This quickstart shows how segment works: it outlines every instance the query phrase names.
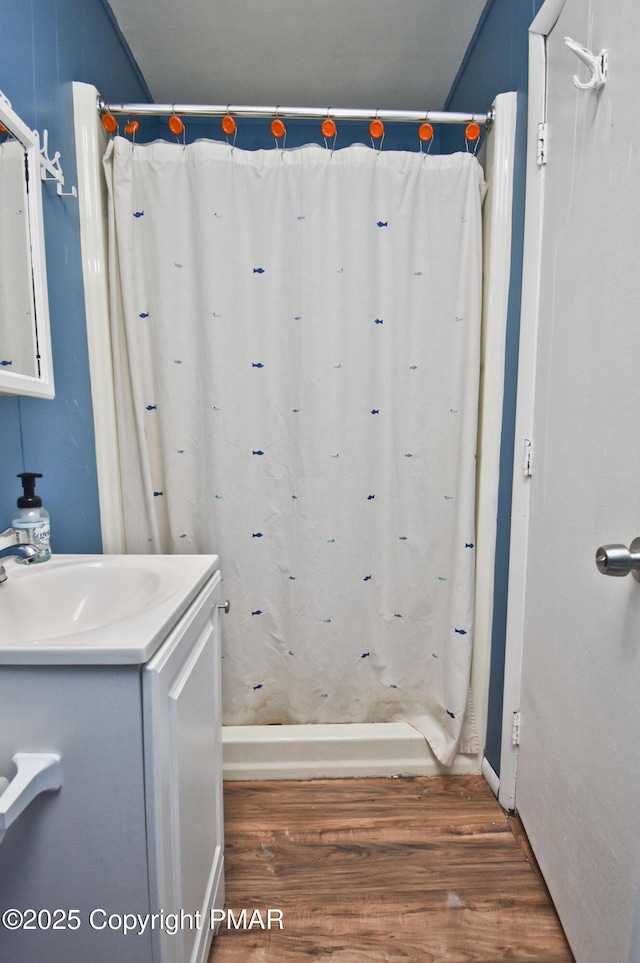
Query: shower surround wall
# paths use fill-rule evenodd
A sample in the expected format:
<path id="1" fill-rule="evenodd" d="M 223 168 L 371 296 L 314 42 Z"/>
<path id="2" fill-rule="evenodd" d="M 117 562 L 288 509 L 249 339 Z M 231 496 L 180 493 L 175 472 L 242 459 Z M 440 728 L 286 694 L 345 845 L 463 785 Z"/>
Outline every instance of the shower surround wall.
<path id="1" fill-rule="evenodd" d="M 495 469 L 499 437 L 504 316 L 504 299 L 499 292 L 509 274 L 510 187 L 494 177 L 510 170 L 513 123 L 515 110 L 515 96 L 505 95 L 499 99 L 498 121 L 490 138 L 499 145 L 500 164 L 490 159 L 486 177 L 492 186 L 485 210 L 485 248 L 490 254 L 490 263 L 485 264 L 485 276 L 491 278 L 492 297 L 485 299 L 485 353 L 483 368 L 491 378 L 484 390 L 483 426 L 479 475 L 478 540 L 478 581 L 483 597 L 476 612 L 475 643 L 472 683 L 478 728 L 482 736 L 485 727 L 490 613 L 487 600 L 490 595 L 495 527 Z M 99 390 L 94 390 L 99 461 L 102 466 L 101 503 L 103 532 L 110 551 L 121 551 L 117 492 L 109 479 L 109 471 L 113 472 L 113 433 L 109 427 L 109 412 L 113 407 L 113 394 L 108 370 Z M 99 203 L 101 158 L 105 141 L 95 115 L 95 89 L 76 84 L 78 143 L 84 145 L 78 156 L 82 162 L 79 180 L 93 195 L 92 204 Z M 91 341 L 99 330 L 101 313 L 104 326 L 104 271 L 99 266 L 104 256 L 103 235 L 94 233 L 95 217 L 83 221 L 83 254 Z M 334 725 L 329 727 L 329 740 L 343 759 L 350 759 L 355 771 L 364 771 L 354 759 L 358 746 L 365 746 L 364 767 L 380 765 L 385 772 L 383 757 L 392 743 L 384 736 L 381 759 L 368 730 L 376 729 L 399 735 L 402 724 L 368 726 L 351 724 L 339 739 Z M 304 752 L 300 745 L 301 726 L 292 727 L 289 739 L 286 726 L 277 728 L 279 750 L 299 755 Z M 438 771 L 438 764 L 422 740 L 422 749 L 404 771 Z M 105 344 L 98 340 L 91 351 L 93 388 L 100 383 Z M 478 771 L 481 760 L 477 757 L 458 757 L 453 771 Z M 406 759 L 406 734 L 411 744 L 415 732 L 407 727 L 391 753 Z M 251 758 L 250 737 L 245 731 L 239 747 L 234 737 L 236 748 L 244 758 Z M 260 739 L 255 742 L 254 758 L 262 754 Z M 318 745 L 328 734 L 324 730 L 320 740 L 311 738 L 309 745 Z M 348 743 L 349 733 L 356 737 L 352 745 Z M 309 727 L 314 733 L 326 727 Z M 233 737 L 235 726 L 226 730 Z M 331 762 L 319 762 L 331 769 Z"/>

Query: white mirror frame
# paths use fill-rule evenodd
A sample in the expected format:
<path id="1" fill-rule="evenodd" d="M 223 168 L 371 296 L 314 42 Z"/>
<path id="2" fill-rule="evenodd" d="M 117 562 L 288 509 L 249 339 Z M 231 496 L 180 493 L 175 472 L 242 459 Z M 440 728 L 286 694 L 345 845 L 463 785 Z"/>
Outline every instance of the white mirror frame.
<path id="1" fill-rule="evenodd" d="M 21 394 L 50 399 L 54 397 L 54 384 L 51 345 L 42 205 L 41 151 L 38 132 L 30 130 L 15 112 L 7 98 L 0 91 L 0 122 L 25 148 L 30 188 L 28 192 L 28 218 L 31 246 L 31 263 L 33 283 L 39 366 L 40 373 L 37 377 L 0 369 L 0 394 Z"/>

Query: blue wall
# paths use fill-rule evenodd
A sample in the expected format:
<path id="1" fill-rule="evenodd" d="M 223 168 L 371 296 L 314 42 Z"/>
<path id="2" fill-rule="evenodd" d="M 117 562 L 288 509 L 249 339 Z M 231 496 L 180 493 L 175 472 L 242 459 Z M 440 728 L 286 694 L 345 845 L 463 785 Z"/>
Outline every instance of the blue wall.
<path id="1" fill-rule="evenodd" d="M 42 185 L 56 398 L 52 400 L 0 396 L 0 529 L 9 525 L 20 489 L 16 474 L 24 470 L 43 472 L 38 489 L 51 515 L 53 550 L 59 552 L 100 552 L 101 544 L 80 251 L 78 204 L 76 199 L 58 197 L 54 186 Z M 0 17 L 3 27 L 0 88 L 22 119 L 41 134 L 48 129 L 50 155 L 59 150 L 67 188 L 76 182 L 71 81 L 91 82 L 110 100 L 148 101 L 148 92 L 107 8 L 97 0 L 0 0 Z"/>

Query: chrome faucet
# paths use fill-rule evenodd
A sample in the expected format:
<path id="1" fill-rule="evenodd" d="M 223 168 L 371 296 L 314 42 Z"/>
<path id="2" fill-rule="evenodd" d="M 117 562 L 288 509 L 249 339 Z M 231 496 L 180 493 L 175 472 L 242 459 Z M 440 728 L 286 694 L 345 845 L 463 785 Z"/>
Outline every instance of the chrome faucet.
<path id="1" fill-rule="evenodd" d="M 0 559 L 14 557 L 22 560 L 26 564 L 30 564 L 42 554 L 40 550 L 31 544 L 15 544 L 0 550 Z M 0 584 L 7 580 L 7 574 L 3 565 L 0 565 Z"/>

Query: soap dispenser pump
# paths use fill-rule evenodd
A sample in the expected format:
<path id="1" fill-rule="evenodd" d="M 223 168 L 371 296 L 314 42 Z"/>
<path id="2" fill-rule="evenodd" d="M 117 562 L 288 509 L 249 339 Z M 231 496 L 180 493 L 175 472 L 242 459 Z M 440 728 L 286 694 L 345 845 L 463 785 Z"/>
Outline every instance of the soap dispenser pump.
<path id="1" fill-rule="evenodd" d="M 50 527 L 49 514 L 42 506 L 42 499 L 35 494 L 35 480 L 42 477 L 40 473 L 24 472 L 17 475 L 22 480 L 23 494 L 17 501 L 18 513 L 11 523 L 16 533 L 16 543 L 21 544 L 30 544 L 39 550 L 39 554 L 32 562 L 42 562 L 50 558 Z"/>

